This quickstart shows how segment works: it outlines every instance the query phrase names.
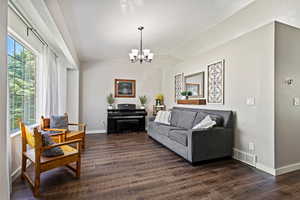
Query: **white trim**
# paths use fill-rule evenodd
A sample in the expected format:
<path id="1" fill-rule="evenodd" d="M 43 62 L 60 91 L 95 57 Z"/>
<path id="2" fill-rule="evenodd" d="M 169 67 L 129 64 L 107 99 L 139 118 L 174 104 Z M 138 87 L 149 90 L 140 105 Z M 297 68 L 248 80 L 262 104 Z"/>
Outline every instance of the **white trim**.
<path id="1" fill-rule="evenodd" d="M 85 134 L 102 134 L 106 133 L 106 130 L 90 130 L 85 132 L 87 133 Z"/>
<path id="2" fill-rule="evenodd" d="M 260 163 L 256 163 L 256 168 L 267 173 L 272 174 L 270 175 L 276 176 L 276 170 L 273 168 L 269 168 L 271 167 L 265 166 L 265 165 Z"/>
<path id="3" fill-rule="evenodd" d="M 298 170 L 300 170 L 300 163 L 294 163 L 296 164 L 292 164 L 288 165 L 278 168 L 275 170 L 276 174 L 276 176 L 284 174 Z"/>

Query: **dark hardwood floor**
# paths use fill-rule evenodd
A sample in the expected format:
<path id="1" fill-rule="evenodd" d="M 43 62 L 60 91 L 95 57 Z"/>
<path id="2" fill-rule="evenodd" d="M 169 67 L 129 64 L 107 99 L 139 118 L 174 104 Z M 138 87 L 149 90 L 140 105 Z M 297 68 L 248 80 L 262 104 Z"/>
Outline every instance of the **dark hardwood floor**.
<path id="1" fill-rule="evenodd" d="M 82 169 L 81 178 L 77 179 L 65 168 L 56 169 L 42 174 L 41 185 L 41 195 L 40 199 L 66 199 L 71 200 L 80 199 L 84 200 L 89 199 L 109 200 L 122 199 L 159 199 L 163 200 L 170 199 L 182 199 L 187 200 L 194 199 L 229 200 L 233 199 L 248 200 L 256 200 L 261 199 L 265 200 L 300 199 L 300 171 L 280 176 L 276 178 L 272 176 L 249 167 L 230 159 L 204 163 L 197 166 L 192 166 L 181 158 L 151 139 L 145 134 L 130 133 L 128 134 L 118 134 L 106 136 L 106 134 L 88 135 L 87 140 L 87 148 L 83 154 L 82 159 Z M 13 185 L 13 191 L 11 199 L 34 199 L 28 185 L 24 183 L 21 179 L 17 179 Z"/>

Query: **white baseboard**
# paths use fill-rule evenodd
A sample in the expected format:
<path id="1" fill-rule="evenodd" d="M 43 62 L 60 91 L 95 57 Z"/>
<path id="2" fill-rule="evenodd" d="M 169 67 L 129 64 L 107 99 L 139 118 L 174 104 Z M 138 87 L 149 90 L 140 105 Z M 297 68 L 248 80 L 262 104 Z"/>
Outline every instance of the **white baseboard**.
<path id="1" fill-rule="evenodd" d="M 270 175 L 276 176 L 277 174 L 276 175 L 276 170 L 273 168 L 271 168 L 260 163 L 256 163 L 256 168 L 267 173 L 272 174 Z"/>
<path id="2" fill-rule="evenodd" d="M 85 132 L 87 133 L 85 134 L 101 134 L 106 133 L 106 130 L 90 130 Z"/>
<path id="3" fill-rule="evenodd" d="M 300 170 L 300 163 L 294 163 L 296 164 L 287 165 L 276 169 L 275 174 L 276 172 L 276 176 L 284 174 L 298 170 Z"/>

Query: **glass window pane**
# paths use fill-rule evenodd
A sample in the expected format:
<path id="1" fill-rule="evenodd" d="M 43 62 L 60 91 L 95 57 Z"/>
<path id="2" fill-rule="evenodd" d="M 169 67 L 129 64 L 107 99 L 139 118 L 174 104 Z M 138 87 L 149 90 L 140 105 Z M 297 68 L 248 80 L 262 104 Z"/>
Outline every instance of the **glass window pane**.
<path id="1" fill-rule="evenodd" d="M 10 37 L 8 35 L 7 40 L 7 47 L 8 55 L 13 56 L 14 56 L 14 40 Z"/>
<path id="2" fill-rule="evenodd" d="M 12 133 L 19 130 L 18 125 L 18 120 L 21 119 L 25 124 L 30 125 L 36 123 L 36 56 L 31 51 L 27 49 L 19 43 L 18 43 L 11 38 L 11 39 L 15 45 L 15 54 L 12 55 L 8 54 L 8 73 L 9 95 L 9 112 L 10 130 Z"/>
<path id="3" fill-rule="evenodd" d="M 15 58 L 20 60 L 21 62 L 23 57 L 23 55 L 22 57 L 23 51 L 24 50 L 22 45 L 15 41 Z"/>

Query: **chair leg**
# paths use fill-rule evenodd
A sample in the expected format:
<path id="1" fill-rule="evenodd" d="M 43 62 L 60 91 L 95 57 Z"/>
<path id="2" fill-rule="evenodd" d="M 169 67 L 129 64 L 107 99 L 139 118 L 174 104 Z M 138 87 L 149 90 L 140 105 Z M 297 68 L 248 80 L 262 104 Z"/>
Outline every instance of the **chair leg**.
<path id="1" fill-rule="evenodd" d="M 24 179 L 25 179 L 25 175 L 24 174 L 26 171 L 27 157 L 23 155 L 22 156 L 22 163 L 21 174 L 21 178 Z"/>
<path id="2" fill-rule="evenodd" d="M 81 162 L 80 160 L 76 162 L 76 177 L 79 178 L 80 178 Z"/>
<path id="3" fill-rule="evenodd" d="M 85 149 L 85 137 L 83 137 L 82 140 L 82 149 Z"/>
<path id="4" fill-rule="evenodd" d="M 33 187 L 34 191 L 34 196 L 39 196 L 40 181 L 40 172 L 37 170 L 36 170 L 35 174 L 34 189 Z"/>

